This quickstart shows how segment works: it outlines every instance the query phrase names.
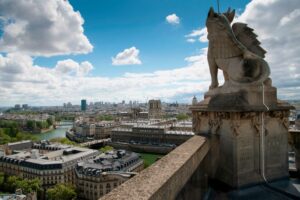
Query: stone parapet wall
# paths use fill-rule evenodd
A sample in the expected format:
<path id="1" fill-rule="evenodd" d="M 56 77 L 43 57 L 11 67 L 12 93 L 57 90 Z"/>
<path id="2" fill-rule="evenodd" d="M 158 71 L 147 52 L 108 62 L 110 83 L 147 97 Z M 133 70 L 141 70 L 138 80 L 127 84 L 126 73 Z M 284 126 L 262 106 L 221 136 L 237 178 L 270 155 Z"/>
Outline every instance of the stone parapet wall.
<path id="1" fill-rule="evenodd" d="M 151 199 L 159 200 L 176 199 L 193 175 L 198 170 L 203 160 L 209 152 L 210 145 L 206 138 L 199 136 L 194 136 L 152 165 L 148 168 L 142 171 L 140 174 L 129 180 L 105 196 L 101 200 L 128 199 L 132 200 Z"/>

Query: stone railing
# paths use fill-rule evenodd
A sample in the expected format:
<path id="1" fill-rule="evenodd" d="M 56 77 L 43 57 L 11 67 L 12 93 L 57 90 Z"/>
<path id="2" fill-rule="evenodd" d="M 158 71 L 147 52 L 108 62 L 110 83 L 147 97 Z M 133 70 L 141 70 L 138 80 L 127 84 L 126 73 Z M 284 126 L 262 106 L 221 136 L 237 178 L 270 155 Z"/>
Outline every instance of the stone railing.
<path id="1" fill-rule="evenodd" d="M 101 198 L 101 200 L 113 200 L 118 199 L 123 200 L 130 200 L 153 199 L 158 200 L 181 199 L 186 195 L 184 191 L 187 191 L 187 187 L 191 182 L 196 173 L 199 178 L 199 173 L 196 172 L 200 170 L 201 163 L 208 153 L 210 148 L 209 142 L 204 137 L 198 136 L 194 136 L 162 158 L 151 166 L 144 170 L 140 173 Z"/>

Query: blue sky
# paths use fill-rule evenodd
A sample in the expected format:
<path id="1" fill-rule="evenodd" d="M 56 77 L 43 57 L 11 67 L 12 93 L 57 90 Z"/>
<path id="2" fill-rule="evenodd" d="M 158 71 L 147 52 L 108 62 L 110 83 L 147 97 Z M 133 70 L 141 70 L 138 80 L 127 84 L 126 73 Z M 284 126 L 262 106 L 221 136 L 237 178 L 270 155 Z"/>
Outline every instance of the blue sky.
<path id="1" fill-rule="evenodd" d="M 88 102 L 105 101 L 117 102 L 133 100 L 144 102 L 152 98 L 170 102 L 190 102 L 195 94 L 198 99 L 203 99 L 203 95 L 208 89 L 210 82 L 210 76 L 206 57 L 207 51 L 207 44 L 205 22 L 209 8 L 212 6 L 217 10 L 216 0 L 68 0 L 0 0 L 0 106 L 9 106 L 26 103 L 30 105 L 61 105 L 67 101 L 79 105 L 80 99 L 85 98 Z M 241 22 L 246 23 L 255 30 L 263 48 L 267 51 L 266 60 L 270 65 L 273 84 L 278 90 L 278 97 L 282 99 L 300 99 L 300 34 L 300 0 L 220 0 L 220 11 L 224 12 L 230 7 L 237 10 L 234 22 Z"/>
<path id="2" fill-rule="evenodd" d="M 38 58 L 34 61 L 39 65 L 52 66 L 59 60 L 69 58 L 79 61 L 89 60 L 95 67 L 91 75 L 102 75 L 112 77 L 119 76 L 127 72 L 152 72 L 156 70 L 171 69 L 186 65 L 185 64 L 184 58 L 199 53 L 200 49 L 208 45 L 204 43 L 188 43 L 184 36 L 188 34 L 193 30 L 205 26 L 205 20 L 209 7 L 214 6 L 217 10 L 216 0 L 211 0 L 207 1 L 201 0 L 121 0 L 69 0 L 75 10 L 79 11 L 85 22 L 83 26 L 85 34 L 94 47 L 93 52 L 85 55 L 65 56 L 57 56 L 50 58 Z M 132 46 L 134 46 L 140 50 L 140 57 L 143 65 L 112 66 L 111 58 L 121 51 Z M 226 10 L 230 6 L 242 12 L 249 0 L 244 0 L 228 1 L 221 0 L 220 5 L 221 10 Z M 180 19 L 180 24 L 176 25 L 172 25 L 166 22 L 166 16 L 175 13 Z"/>

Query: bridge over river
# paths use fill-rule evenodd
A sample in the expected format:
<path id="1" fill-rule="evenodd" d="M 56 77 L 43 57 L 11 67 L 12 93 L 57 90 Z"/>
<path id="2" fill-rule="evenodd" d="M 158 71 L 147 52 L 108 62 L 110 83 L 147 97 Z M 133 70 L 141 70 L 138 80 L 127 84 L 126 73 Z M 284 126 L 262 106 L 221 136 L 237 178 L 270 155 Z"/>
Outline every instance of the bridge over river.
<path id="1" fill-rule="evenodd" d="M 106 143 L 111 142 L 111 139 L 109 138 L 105 139 L 102 139 L 90 141 L 82 143 L 80 143 L 80 146 L 84 147 L 95 148 L 99 148 L 105 146 Z"/>

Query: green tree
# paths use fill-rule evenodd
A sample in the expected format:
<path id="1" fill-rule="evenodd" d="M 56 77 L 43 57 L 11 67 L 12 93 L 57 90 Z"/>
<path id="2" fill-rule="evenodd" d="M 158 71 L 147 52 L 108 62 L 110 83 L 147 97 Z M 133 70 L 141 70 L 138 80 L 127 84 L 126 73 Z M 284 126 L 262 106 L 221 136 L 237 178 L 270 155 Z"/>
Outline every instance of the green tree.
<path id="1" fill-rule="evenodd" d="M 57 115 L 55 115 L 55 121 L 59 121 L 58 122 L 62 120 L 61 116 Z"/>
<path id="2" fill-rule="evenodd" d="M 3 172 L 0 172 L 0 188 L 3 188 L 5 181 L 5 177 Z"/>
<path id="3" fill-rule="evenodd" d="M 52 200 L 70 200 L 75 199 L 77 195 L 76 196 L 75 188 L 73 186 L 69 185 L 62 184 L 58 184 L 52 188 L 50 188 L 46 191 L 47 199 Z"/>
<path id="4" fill-rule="evenodd" d="M 186 120 L 190 117 L 188 115 L 184 114 L 179 114 L 176 116 L 177 120 Z"/>
<path id="5" fill-rule="evenodd" d="M 31 120 L 28 120 L 26 124 L 26 127 L 31 130 L 32 130 L 36 129 L 36 125 L 37 126 L 35 121 Z"/>
<path id="6" fill-rule="evenodd" d="M 30 140 L 37 141 L 38 139 L 37 137 L 32 135 L 33 134 L 19 132 L 19 134 L 18 132 L 15 138 L 13 138 L 11 139 L 17 141 L 26 140 Z"/>
<path id="7" fill-rule="evenodd" d="M 11 137 L 15 137 L 17 133 L 18 133 L 20 128 L 18 124 L 14 121 L 8 120 L 0 120 L 0 128 L 2 128 L 5 132 L 5 134 L 9 135 Z"/>
<path id="8" fill-rule="evenodd" d="M 48 118 L 47 121 L 47 122 L 49 126 L 53 125 L 54 122 L 53 122 L 52 118 Z"/>
<path id="9" fill-rule="evenodd" d="M 104 153 L 108 151 L 110 151 L 114 149 L 112 146 L 105 146 L 101 148 L 100 147 L 100 151 L 104 152 Z"/>
<path id="10" fill-rule="evenodd" d="M 22 189 L 22 192 L 25 194 L 35 191 L 36 192 L 40 192 L 41 190 L 41 181 L 38 179 L 23 179 L 19 177 L 15 176 L 11 176 L 7 178 L 5 190 L 8 192 L 14 193 L 16 189 Z"/>
<path id="11" fill-rule="evenodd" d="M 101 121 L 113 121 L 114 119 L 115 118 L 111 115 L 101 115 L 97 116 L 97 119 Z"/>
<path id="12" fill-rule="evenodd" d="M 79 145 L 75 142 L 70 141 L 68 138 L 64 138 L 56 137 L 58 138 L 54 138 L 50 139 L 50 142 L 55 142 L 68 145 Z"/>
<path id="13" fill-rule="evenodd" d="M 1 127 L 0 130 L 0 144 L 5 144 L 11 142 L 11 137 L 9 135 L 5 134 L 3 129 Z"/>
<path id="14" fill-rule="evenodd" d="M 38 121 L 37 120 L 36 125 L 39 129 L 42 129 L 49 128 L 49 123 L 48 125 L 47 121 Z"/>
<path id="15" fill-rule="evenodd" d="M 25 194 L 32 192 L 37 192 L 41 191 L 41 182 L 40 180 L 36 178 L 37 179 L 29 179 L 31 180 L 27 179 L 19 180 L 16 182 L 16 189 L 22 189 L 22 192 Z"/>

